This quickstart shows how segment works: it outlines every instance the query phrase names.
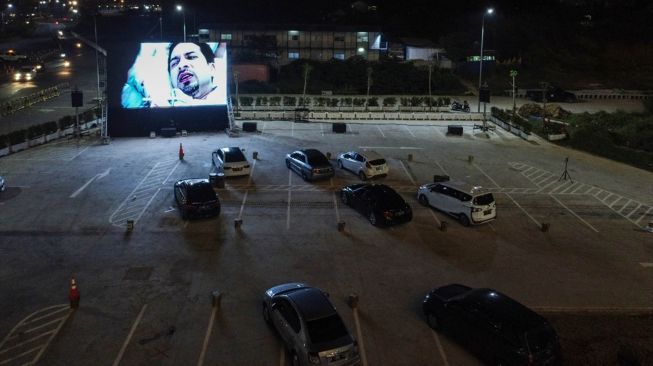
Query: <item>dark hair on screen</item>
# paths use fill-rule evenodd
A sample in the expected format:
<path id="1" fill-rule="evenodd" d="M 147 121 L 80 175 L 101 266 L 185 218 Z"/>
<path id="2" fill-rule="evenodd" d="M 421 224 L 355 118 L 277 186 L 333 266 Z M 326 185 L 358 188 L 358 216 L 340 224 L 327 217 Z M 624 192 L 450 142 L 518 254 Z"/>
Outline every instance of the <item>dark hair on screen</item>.
<path id="1" fill-rule="evenodd" d="M 168 52 L 168 72 L 170 72 L 170 64 L 171 54 L 174 49 L 178 44 L 183 43 L 192 43 L 198 46 L 207 63 L 214 63 L 215 56 L 211 48 L 207 43 L 193 42 L 171 42 Z"/>

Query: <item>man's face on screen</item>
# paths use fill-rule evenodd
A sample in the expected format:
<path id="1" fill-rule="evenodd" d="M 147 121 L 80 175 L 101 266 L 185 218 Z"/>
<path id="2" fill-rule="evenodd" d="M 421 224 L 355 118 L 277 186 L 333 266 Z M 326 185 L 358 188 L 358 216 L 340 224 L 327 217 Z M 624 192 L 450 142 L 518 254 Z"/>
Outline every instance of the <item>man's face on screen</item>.
<path id="1" fill-rule="evenodd" d="M 181 43 L 176 45 L 170 54 L 169 69 L 170 67 L 170 75 L 172 86 L 181 90 L 186 94 L 195 98 L 202 98 L 213 89 L 213 80 L 214 64 L 207 62 L 198 45 L 191 43 Z"/>

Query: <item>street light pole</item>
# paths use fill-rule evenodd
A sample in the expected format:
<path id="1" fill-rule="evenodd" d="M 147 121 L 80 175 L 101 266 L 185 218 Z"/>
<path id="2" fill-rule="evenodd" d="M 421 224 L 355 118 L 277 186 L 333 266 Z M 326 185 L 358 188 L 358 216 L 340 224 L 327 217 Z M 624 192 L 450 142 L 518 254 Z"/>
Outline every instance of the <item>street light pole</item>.
<path id="1" fill-rule="evenodd" d="M 490 15 L 493 13 L 494 9 L 492 8 L 488 8 L 482 17 L 482 27 L 481 38 L 480 51 L 479 72 L 479 76 L 478 91 L 479 89 L 478 107 L 477 112 L 481 113 L 480 112 L 480 107 L 481 103 L 480 96 L 480 92 L 482 85 L 482 79 L 483 59 L 484 37 L 484 23 L 485 17 L 486 15 Z"/>
<path id="2" fill-rule="evenodd" d="M 176 6 L 177 11 L 178 11 L 182 12 L 183 22 L 183 39 L 185 43 L 186 41 L 186 28 L 185 15 L 185 11 L 181 4 Z"/>

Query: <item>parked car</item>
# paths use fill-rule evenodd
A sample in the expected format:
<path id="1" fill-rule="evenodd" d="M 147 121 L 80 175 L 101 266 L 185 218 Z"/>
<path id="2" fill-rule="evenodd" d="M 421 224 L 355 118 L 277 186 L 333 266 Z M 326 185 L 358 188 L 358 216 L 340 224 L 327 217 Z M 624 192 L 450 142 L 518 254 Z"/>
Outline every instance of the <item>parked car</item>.
<path id="1" fill-rule="evenodd" d="M 286 156 L 286 165 L 288 168 L 293 170 L 305 180 L 327 179 L 334 176 L 334 170 L 331 164 L 324 154 L 315 149 L 296 150 Z"/>
<path id="2" fill-rule="evenodd" d="M 371 224 L 375 226 L 382 226 L 412 221 L 412 209 L 398 193 L 388 186 L 381 184 L 355 184 L 346 186 L 341 189 L 341 199 L 343 203 L 353 208 L 368 218 Z"/>
<path id="3" fill-rule="evenodd" d="M 471 224 L 480 224 L 489 222 L 495 219 L 497 215 L 495 199 L 489 191 L 479 186 L 473 186 L 467 183 L 458 181 L 444 181 L 446 182 L 431 183 L 420 186 L 417 192 L 417 196 L 418 200 L 422 205 L 432 207 L 458 218 L 462 225 L 467 226 Z"/>
<path id="4" fill-rule="evenodd" d="M 250 165 L 243 152 L 245 151 L 238 147 L 224 147 L 213 151 L 212 156 L 212 164 L 218 169 L 223 171 L 225 176 L 241 176 L 250 174 Z"/>
<path id="5" fill-rule="evenodd" d="M 290 356 L 292 366 L 315 365 L 330 365 L 335 366 L 360 365 L 360 357 L 357 343 L 347 328 L 326 294 L 320 290 L 302 283 L 287 283 L 270 288 L 265 293 L 263 299 L 263 316 L 266 322 L 276 329 L 283 341 Z"/>
<path id="6" fill-rule="evenodd" d="M 14 74 L 14 81 L 29 81 L 33 80 L 36 76 L 36 67 L 32 66 L 21 66 Z"/>
<path id="7" fill-rule="evenodd" d="M 0 176 L 0 192 L 1 192 L 5 191 L 6 187 L 6 181 L 4 177 Z"/>
<path id="8" fill-rule="evenodd" d="M 182 218 L 186 219 L 192 216 L 217 216 L 220 212 L 220 200 L 207 179 L 192 178 L 194 179 L 185 179 L 177 181 L 174 185 L 174 193 L 175 199 L 181 213 Z"/>
<path id="9" fill-rule="evenodd" d="M 423 312 L 430 327 L 446 333 L 484 361 L 490 365 L 517 365 L 522 366 L 557 365 L 561 363 L 561 350 L 557 333 L 545 318 L 500 292 L 486 288 L 472 288 L 458 284 L 451 284 L 431 290 L 423 301 Z"/>
<path id="10" fill-rule="evenodd" d="M 387 176 L 389 169 L 385 159 L 378 153 L 372 150 L 364 150 L 359 152 L 355 151 L 346 152 L 339 155 L 337 160 L 339 168 L 348 170 L 359 176 L 359 178 L 363 181 L 376 176 Z"/>

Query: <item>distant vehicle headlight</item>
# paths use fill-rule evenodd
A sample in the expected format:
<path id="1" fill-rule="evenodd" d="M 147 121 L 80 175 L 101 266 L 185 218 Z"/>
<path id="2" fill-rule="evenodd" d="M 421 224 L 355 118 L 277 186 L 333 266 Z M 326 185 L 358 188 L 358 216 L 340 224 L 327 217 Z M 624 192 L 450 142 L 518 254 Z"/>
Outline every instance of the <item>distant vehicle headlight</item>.
<path id="1" fill-rule="evenodd" d="M 76 47 L 79 48 L 83 47 L 82 46 L 82 45 L 79 41 L 77 44 L 76 42 Z"/>
<path id="2" fill-rule="evenodd" d="M 64 60 L 64 67 L 68 67 L 70 66 L 70 62 L 66 60 L 65 62 Z"/>
<path id="3" fill-rule="evenodd" d="M 38 70 L 42 69 L 42 65 L 36 65 L 36 69 Z"/>
<path id="4" fill-rule="evenodd" d="M 14 79 L 16 80 L 20 80 L 22 76 L 22 74 L 21 73 L 17 73 L 14 75 Z"/>
<path id="5" fill-rule="evenodd" d="M 61 53 L 60 56 L 61 58 L 65 58 L 66 56 L 66 54 L 65 53 Z"/>
<path id="6" fill-rule="evenodd" d="M 26 80 L 31 80 L 32 76 L 30 73 L 27 73 L 25 76 Z"/>

